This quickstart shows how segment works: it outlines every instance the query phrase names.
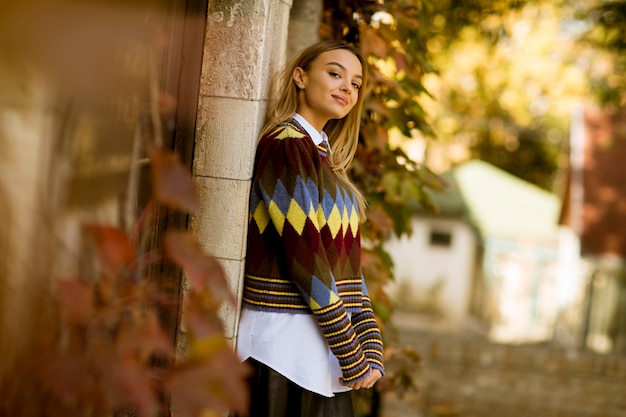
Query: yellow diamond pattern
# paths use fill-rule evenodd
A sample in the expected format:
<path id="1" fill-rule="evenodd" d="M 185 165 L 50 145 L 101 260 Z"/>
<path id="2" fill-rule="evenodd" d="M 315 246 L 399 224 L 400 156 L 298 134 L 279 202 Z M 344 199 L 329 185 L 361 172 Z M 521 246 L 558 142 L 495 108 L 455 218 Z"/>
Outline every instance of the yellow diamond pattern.
<path id="1" fill-rule="evenodd" d="M 307 215 L 296 201 L 292 199 L 288 210 L 286 218 L 288 222 L 292 225 L 299 235 L 301 235 L 305 225 L 307 219 Z"/>
<path id="2" fill-rule="evenodd" d="M 328 305 L 331 305 L 337 303 L 340 299 L 340 297 L 335 293 L 331 291 L 329 294 L 329 298 L 328 303 L 325 307 Z M 310 306 L 313 311 L 317 310 L 322 309 L 322 306 L 313 299 L 313 297 L 309 297 Z"/>
<path id="3" fill-rule="evenodd" d="M 327 221 L 325 217 L 324 212 L 321 205 L 318 205 L 316 213 L 316 216 L 318 220 L 319 228 L 320 230 L 326 225 Z"/>
<path id="4" fill-rule="evenodd" d="M 321 306 L 316 302 L 315 301 L 312 297 L 309 298 L 310 304 L 310 306 L 313 311 L 315 311 L 321 309 Z"/>
<path id="5" fill-rule="evenodd" d="M 305 135 L 291 127 L 285 127 L 276 137 L 276 139 L 295 138 L 301 138 L 305 137 Z"/>
<path id="6" fill-rule="evenodd" d="M 350 219 L 349 223 L 351 227 L 351 232 L 353 235 L 355 234 L 357 229 L 358 229 L 359 223 L 358 213 L 355 207 L 353 205 L 352 210 L 350 215 Z"/>
<path id="7" fill-rule="evenodd" d="M 341 223 L 342 219 L 338 209 L 336 205 L 332 209 L 327 221 L 328 226 L 331 232 L 332 237 L 335 238 L 341 227 Z"/>
<path id="8" fill-rule="evenodd" d="M 349 220 L 349 216 L 346 207 L 344 206 L 342 218 L 342 230 L 344 234 L 344 237 L 347 231 L 350 219 Z"/>
<path id="9" fill-rule="evenodd" d="M 320 226 L 317 224 L 319 223 L 318 218 L 316 214 L 315 207 L 314 209 L 313 205 L 311 201 L 309 208 L 308 218 L 311 220 L 312 224 L 316 227 L 318 231 L 320 230 Z"/>
<path id="10" fill-rule="evenodd" d="M 284 226 L 285 217 L 278 206 L 274 201 L 271 201 L 268 210 L 270 218 L 274 219 L 275 226 L 279 234 L 282 235 L 283 230 Z"/>
<path id="11" fill-rule="evenodd" d="M 330 295 L 329 300 L 329 304 L 333 304 L 339 301 L 339 296 L 333 292 L 331 292 Z"/>
<path id="12" fill-rule="evenodd" d="M 257 225 L 262 234 L 269 223 L 270 219 L 267 212 L 265 208 L 265 203 L 260 202 L 257 206 L 252 217 Z"/>

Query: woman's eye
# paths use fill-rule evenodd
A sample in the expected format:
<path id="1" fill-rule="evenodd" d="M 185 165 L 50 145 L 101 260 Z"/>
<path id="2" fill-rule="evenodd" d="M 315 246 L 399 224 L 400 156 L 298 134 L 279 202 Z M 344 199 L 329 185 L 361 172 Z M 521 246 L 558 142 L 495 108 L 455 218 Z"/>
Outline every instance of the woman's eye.
<path id="1" fill-rule="evenodd" d="M 357 83 L 353 83 L 352 85 L 354 89 L 355 88 L 357 90 L 359 90 L 361 86 L 358 84 Z"/>
<path id="2" fill-rule="evenodd" d="M 340 76 L 341 75 L 336 72 L 329 72 L 330 75 L 335 78 L 339 78 Z"/>

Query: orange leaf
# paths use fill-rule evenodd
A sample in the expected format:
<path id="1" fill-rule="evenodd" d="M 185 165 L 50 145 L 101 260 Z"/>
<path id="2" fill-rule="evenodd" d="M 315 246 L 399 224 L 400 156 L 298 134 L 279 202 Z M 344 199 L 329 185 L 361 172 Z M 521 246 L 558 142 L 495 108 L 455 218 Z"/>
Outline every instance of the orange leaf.
<path id="1" fill-rule="evenodd" d="M 364 123 L 362 128 L 363 134 L 367 141 L 368 146 L 384 151 L 389 140 L 389 136 L 388 131 L 384 126 L 380 124 L 368 123 Z"/>
<path id="2" fill-rule="evenodd" d="M 165 234 L 164 243 L 167 255 L 175 262 L 182 267 L 187 274 L 194 289 L 201 291 L 208 287 L 218 299 L 234 303 L 234 299 L 228 288 L 224 271 L 220 263 L 213 257 L 205 253 L 200 244 L 193 233 L 189 232 L 170 231 Z"/>
<path id="3" fill-rule="evenodd" d="M 93 314 L 93 294 L 91 288 L 81 281 L 75 280 L 59 280 L 57 284 L 59 306 L 63 315 L 72 323 L 87 323 Z"/>
<path id="4" fill-rule="evenodd" d="M 388 53 L 388 46 L 386 41 L 382 37 L 378 35 L 376 29 L 371 28 L 367 27 L 363 27 L 360 32 L 361 38 L 361 45 L 363 52 L 365 56 L 372 54 L 382 58 L 386 57 Z"/>
<path id="5" fill-rule="evenodd" d="M 89 363 L 80 355 L 69 353 L 54 356 L 50 356 L 44 359 L 41 366 L 38 371 L 43 385 L 56 397 L 69 404 L 74 404 L 94 393 L 95 382 L 89 368 Z"/>
<path id="6" fill-rule="evenodd" d="M 178 209 L 193 212 L 199 208 L 200 202 L 191 174 L 188 169 L 183 166 L 176 154 L 160 149 L 153 145 L 148 147 L 148 153 L 151 159 L 152 176 L 153 190 L 158 201 L 174 209 Z"/>
<path id="7" fill-rule="evenodd" d="M 145 361 L 153 354 L 158 353 L 173 357 L 174 353 L 174 349 L 170 340 L 163 330 L 154 311 L 149 310 L 138 314 L 131 319 L 130 323 L 124 323 L 118 334 L 116 343 L 117 347 L 120 351 L 138 355 L 141 361 Z"/>
<path id="8" fill-rule="evenodd" d="M 148 417 L 155 416 L 158 410 L 158 403 L 155 393 L 154 379 L 148 368 L 144 368 L 134 361 L 120 358 L 111 351 L 100 352 L 96 362 L 99 387 L 109 406 L 113 409 L 118 409 L 131 406 L 137 409 L 137 414 L 142 417 Z"/>
<path id="9" fill-rule="evenodd" d="M 128 235 L 123 231 L 117 227 L 94 224 L 85 225 L 85 230 L 97 246 L 100 258 L 103 264 L 113 269 L 118 269 L 127 265 L 132 261 L 135 255 L 135 249 Z"/>
<path id="10" fill-rule="evenodd" d="M 394 57 L 397 71 L 400 72 L 404 72 L 406 73 L 408 69 L 408 65 L 404 54 L 397 52 Z"/>
<path id="11" fill-rule="evenodd" d="M 385 211 L 380 205 L 374 205 L 368 209 L 368 221 L 370 225 L 371 232 L 375 234 L 378 238 L 383 240 L 386 239 L 390 232 L 393 228 L 393 221 Z"/>
<path id="12" fill-rule="evenodd" d="M 217 315 L 213 314 L 209 314 L 201 309 L 197 308 L 191 308 L 191 306 L 185 314 L 185 321 L 192 335 L 197 339 L 204 339 L 216 335 L 223 335 L 223 326 L 221 321 Z"/>

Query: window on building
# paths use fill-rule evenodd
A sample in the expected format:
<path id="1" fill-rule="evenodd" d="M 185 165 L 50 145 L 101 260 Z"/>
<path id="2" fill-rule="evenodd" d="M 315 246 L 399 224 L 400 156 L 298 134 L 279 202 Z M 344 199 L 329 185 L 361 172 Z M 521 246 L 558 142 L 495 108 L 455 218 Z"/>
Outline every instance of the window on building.
<path id="1" fill-rule="evenodd" d="M 452 242 L 452 233 L 448 231 L 436 230 L 431 230 L 430 235 L 430 245 L 434 247 L 450 247 Z"/>

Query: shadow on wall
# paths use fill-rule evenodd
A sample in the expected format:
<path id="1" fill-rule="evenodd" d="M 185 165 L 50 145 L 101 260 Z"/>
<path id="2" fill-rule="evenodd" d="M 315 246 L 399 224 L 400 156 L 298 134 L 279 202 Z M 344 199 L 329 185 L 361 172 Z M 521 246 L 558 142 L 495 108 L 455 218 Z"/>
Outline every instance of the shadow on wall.
<path id="1" fill-rule="evenodd" d="M 5 335 L 5 323 L 7 320 L 7 313 L 5 309 L 7 305 L 8 291 L 7 278 L 8 280 L 8 264 L 9 260 L 7 256 L 0 256 L 0 335 Z M 0 253 L 5 254 L 7 253 L 9 237 L 9 231 L 7 225 L 11 223 L 11 219 L 7 204 L 7 194 L 4 189 L 2 184 L 0 182 L 0 219 L 3 219 L 0 222 Z M 6 357 L 5 352 L 3 350 L 6 343 L 0 343 L 0 357 Z M 3 155 L 2 148 L 2 143 L 0 139 L 0 155 Z M 4 337 L 1 338 L 5 341 Z"/>
<path id="2" fill-rule="evenodd" d="M 41 195 L 31 201 L 32 194 L 25 189 L 28 180 L 18 182 L 13 172 L 16 160 L 0 160 L 3 170 L 0 177 L 0 342 L 0 388 L 5 388 L 14 382 L 4 373 L 24 354 L 25 348 L 37 342 L 39 347 L 45 347 L 57 329 L 50 324 L 54 316 L 50 301 L 50 281 L 48 277 L 52 247 L 51 230 L 45 227 L 45 218 L 31 215 L 31 202 L 35 207 L 34 212 L 43 214 Z M 0 131 L 0 156 L 11 158 L 16 155 L 10 151 L 12 137 L 3 135 L 7 131 Z M 0 409 L 6 393 L 3 391 L 0 401 Z M 23 200 L 17 201 L 20 197 L 25 196 Z"/>

